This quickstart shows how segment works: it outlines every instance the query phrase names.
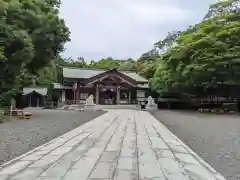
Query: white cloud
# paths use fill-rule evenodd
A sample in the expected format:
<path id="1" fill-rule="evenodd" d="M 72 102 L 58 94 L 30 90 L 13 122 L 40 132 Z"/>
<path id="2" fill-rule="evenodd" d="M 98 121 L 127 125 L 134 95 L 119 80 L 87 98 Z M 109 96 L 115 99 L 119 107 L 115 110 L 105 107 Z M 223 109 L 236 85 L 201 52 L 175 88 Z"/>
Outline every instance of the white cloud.
<path id="1" fill-rule="evenodd" d="M 187 12 L 180 9 L 179 8 L 170 6 L 165 4 L 165 5 L 158 6 L 154 5 L 149 5 L 145 3 L 136 3 L 128 6 L 127 7 L 128 10 L 130 14 L 131 14 L 136 17 L 135 18 L 140 20 L 142 21 L 146 21 L 149 23 L 162 23 L 167 22 L 173 20 L 185 20 L 183 19 L 187 18 Z"/>
<path id="2" fill-rule="evenodd" d="M 182 29 L 187 27 L 190 24 L 198 22 L 204 15 L 208 5 L 210 0 L 205 0 L 203 4 L 199 3 L 195 6 L 196 3 L 190 0 L 177 0 L 100 0 L 70 0 L 62 0 L 62 5 L 60 11 L 61 16 L 65 19 L 67 26 L 70 28 L 72 41 L 66 44 L 67 49 L 64 53 L 65 58 L 70 56 L 74 58 L 81 56 L 88 60 L 94 59 L 97 60 L 101 58 L 110 56 L 116 58 L 126 58 L 130 57 L 137 58 L 143 53 L 151 49 L 154 43 L 164 37 L 169 31 Z M 185 2 L 186 6 L 182 6 Z"/>

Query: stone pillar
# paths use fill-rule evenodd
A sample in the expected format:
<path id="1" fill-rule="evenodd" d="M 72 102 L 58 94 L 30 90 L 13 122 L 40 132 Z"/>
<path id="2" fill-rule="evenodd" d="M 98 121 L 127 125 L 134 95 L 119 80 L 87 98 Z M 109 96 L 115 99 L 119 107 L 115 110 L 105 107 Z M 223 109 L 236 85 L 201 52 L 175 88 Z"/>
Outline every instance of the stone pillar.
<path id="1" fill-rule="evenodd" d="M 118 85 L 116 91 L 117 92 L 116 95 L 117 96 L 116 99 L 116 104 L 119 104 L 120 102 L 120 87 Z"/>
<path id="2" fill-rule="evenodd" d="M 95 96 L 96 100 L 96 104 L 99 104 L 99 87 L 97 85 L 96 90 L 96 95 Z"/>

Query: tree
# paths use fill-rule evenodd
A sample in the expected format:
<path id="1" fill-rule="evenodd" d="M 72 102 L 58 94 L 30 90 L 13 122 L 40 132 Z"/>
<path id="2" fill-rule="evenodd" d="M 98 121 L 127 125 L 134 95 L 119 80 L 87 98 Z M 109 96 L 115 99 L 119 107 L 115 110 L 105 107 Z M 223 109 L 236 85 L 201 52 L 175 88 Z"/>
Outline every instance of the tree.
<path id="1" fill-rule="evenodd" d="M 223 1 L 220 1 L 210 6 L 210 7 L 207 14 L 205 15 L 204 19 L 212 18 L 215 17 L 224 16 L 226 12 L 227 13 L 238 13 L 240 12 L 240 8 L 239 3 L 240 5 L 240 0 L 227 0 Z"/>
<path id="2" fill-rule="evenodd" d="M 15 89 L 15 85 L 20 83 L 15 81 L 27 76 L 25 74 L 37 74 L 38 70 L 46 66 L 63 50 L 63 46 L 65 42 L 69 41 L 69 31 L 63 20 L 59 18 L 58 14 L 59 0 L 44 0 L 40 1 L 36 0 L 2 0 L 0 3 L 0 26 L 1 30 L 0 35 L 0 69 L 1 73 L 0 80 L 0 93 L 1 95 L 11 89 Z"/>
<path id="3" fill-rule="evenodd" d="M 120 70 L 129 71 L 137 71 L 137 65 L 136 61 L 132 60 L 134 59 L 128 58 L 130 59 L 120 61 L 120 65 L 119 68 Z"/>
<path id="4" fill-rule="evenodd" d="M 141 55 L 141 56 L 137 61 L 142 64 L 150 64 L 155 62 L 156 58 L 160 57 L 159 56 L 159 53 L 157 49 L 155 48 L 153 48 L 153 49 Z"/>
<path id="5" fill-rule="evenodd" d="M 159 41 L 154 44 L 155 48 L 156 48 L 162 51 L 163 52 L 167 50 L 169 48 L 173 46 L 176 42 L 176 40 L 181 33 L 181 31 L 171 31 L 173 32 L 169 32 L 167 36 L 162 40 Z"/>
<path id="6" fill-rule="evenodd" d="M 155 90 L 172 91 L 187 91 L 199 87 L 208 88 L 213 86 L 215 87 L 221 84 L 238 84 L 240 77 L 239 71 L 240 69 L 240 64 L 239 60 L 240 56 L 240 20 L 240 13 L 235 9 L 229 10 L 226 5 L 232 4 L 234 0 L 230 0 L 215 4 L 210 7 L 209 13 L 203 21 L 189 28 L 178 36 L 176 40 L 176 45 L 170 48 L 161 56 L 161 60 L 158 65 L 158 67 L 151 81 L 151 85 Z"/>
<path id="7" fill-rule="evenodd" d="M 105 59 L 104 58 L 100 60 L 95 62 L 93 61 L 92 61 L 90 66 L 92 67 L 90 68 L 103 69 L 108 70 L 116 68 L 119 68 L 121 63 L 121 60 L 114 60 L 113 58 L 109 57 Z"/>
<path id="8" fill-rule="evenodd" d="M 88 66 L 88 65 L 85 61 L 83 57 L 78 57 L 77 60 L 71 59 L 73 58 L 64 59 L 60 57 L 59 57 L 57 62 L 56 63 L 61 66 L 73 67 L 80 68 L 87 68 Z"/>

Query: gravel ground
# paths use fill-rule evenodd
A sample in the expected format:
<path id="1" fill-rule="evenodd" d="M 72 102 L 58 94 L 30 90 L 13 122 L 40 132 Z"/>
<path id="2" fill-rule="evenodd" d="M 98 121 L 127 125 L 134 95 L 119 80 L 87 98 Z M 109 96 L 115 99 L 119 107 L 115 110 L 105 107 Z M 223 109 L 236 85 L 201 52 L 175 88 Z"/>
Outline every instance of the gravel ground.
<path id="1" fill-rule="evenodd" d="M 177 111 L 173 111 L 161 110 L 152 114 L 167 127 L 177 136 L 197 153 L 207 162 L 214 168 L 229 180 L 235 180 L 240 179 L 240 116 L 236 115 L 225 115 L 205 114 L 194 112 Z"/>
<path id="2" fill-rule="evenodd" d="M 30 120 L 18 120 L 16 119 L 9 122 L 3 123 L 5 124 L 0 124 L 0 164 L 1 164 L 30 150 L 35 148 L 75 128 L 104 113 L 103 111 L 95 112 L 79 112 L 75 111 L 53 110 L 42 110 L 32 109 L 27 111 L 29 111 L 33 114 L 33 118 Z"/>

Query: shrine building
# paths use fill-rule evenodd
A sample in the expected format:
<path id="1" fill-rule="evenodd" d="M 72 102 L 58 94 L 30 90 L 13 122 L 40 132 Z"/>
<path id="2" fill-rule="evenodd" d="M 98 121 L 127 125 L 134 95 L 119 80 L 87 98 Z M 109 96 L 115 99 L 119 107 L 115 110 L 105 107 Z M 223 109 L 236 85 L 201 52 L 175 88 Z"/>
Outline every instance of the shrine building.
<path id="1" fill-rule="evenodd" d="M 115 69 L 109 70 L 88 69 L 72 68 L 62 67 L 60 70 L 60 78 L 59 76 L 60 83 L 54 83 L 54 89 L 60 92 L 61 95 L 59 101 L 66 104 L 84 104 L 88 96 L 93 95 L 95 104 L 136 104 L 140 101 L 144 101 L 147 96 L 148 90 L 148 80 L 142 77 L 136 73 L 131 71 L 123 71 Z"/>

